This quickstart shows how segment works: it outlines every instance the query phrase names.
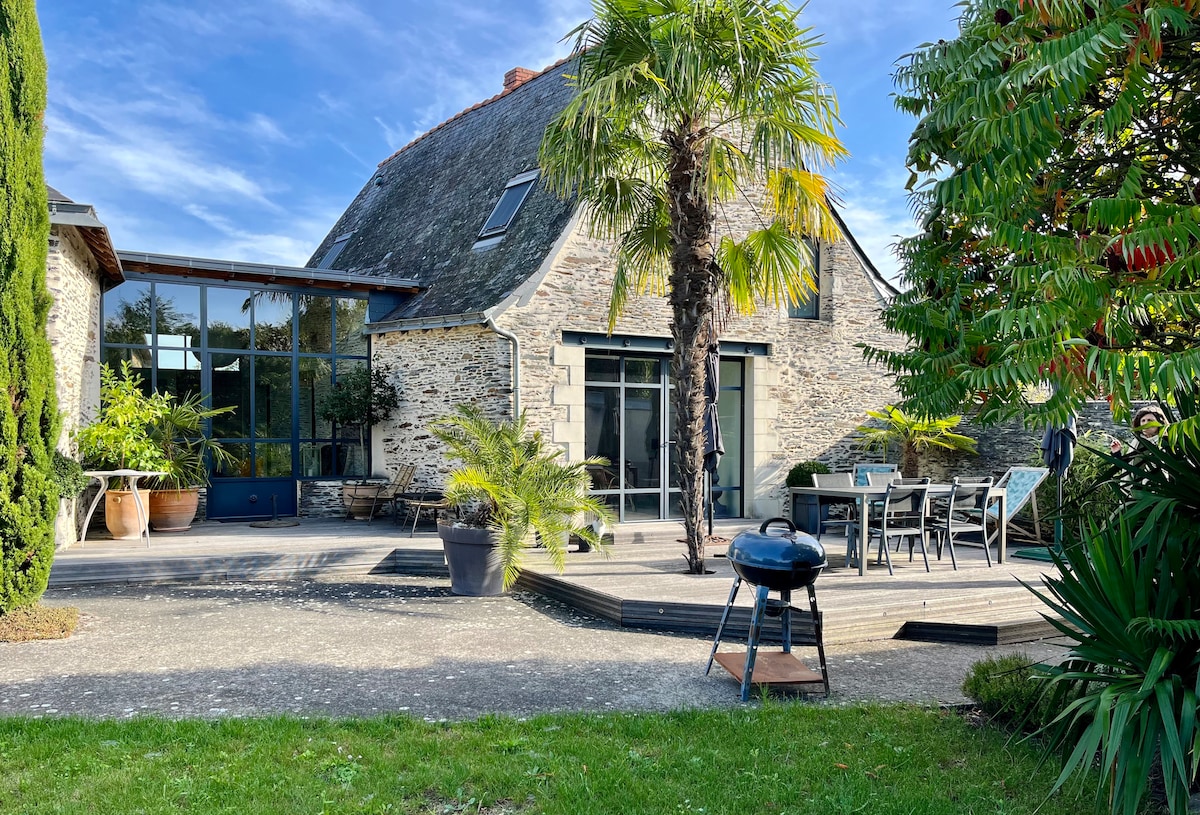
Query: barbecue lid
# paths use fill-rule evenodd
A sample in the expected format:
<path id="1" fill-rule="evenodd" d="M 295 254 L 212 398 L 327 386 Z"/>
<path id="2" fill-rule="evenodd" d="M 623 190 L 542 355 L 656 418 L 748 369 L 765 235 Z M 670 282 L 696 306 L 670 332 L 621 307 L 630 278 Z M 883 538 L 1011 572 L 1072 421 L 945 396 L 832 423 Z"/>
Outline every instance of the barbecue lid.
<path id="1" fill-rule="evenodd" d="M 822 546 L 808 534 L 798 530 L 792 522 L 785 518 L 774 518 L 764 521 L 758 530 L 750 529 L 737 534 L 731 542 L 727 554 L 731 562 L 738 565 L 789 572 L 807 569 L 823 569 L 827 567 L 826 555 Z"/>

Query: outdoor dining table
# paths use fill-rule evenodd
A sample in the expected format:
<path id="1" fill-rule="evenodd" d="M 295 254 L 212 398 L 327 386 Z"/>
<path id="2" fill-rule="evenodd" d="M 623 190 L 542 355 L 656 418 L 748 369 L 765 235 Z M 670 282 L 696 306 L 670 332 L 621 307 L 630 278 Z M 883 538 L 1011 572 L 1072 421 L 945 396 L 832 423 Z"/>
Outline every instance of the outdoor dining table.
<path id="1" fill-rule="evenodd" d="M 826 498 L 850 499 L 856 502 L 858 518 L 867 518 L 866 509 L 871 502 L 884 500 L 888 487 L 884 484 L 868 486 L 816 487 L 795 487 L 790 490 L 792 494 L 811 495 Z M 1006 500 L 1006 488 L 992 486 L 988 491 L 987 501 L 989 505 L 995 503 L 997 511 L 998 534 L 997 563 L 1003 563 L 1006 558 L 1007 537 L 1005 504 Z M 858 572 L 865 576 L 869 536 L 868 523 L 855 524 L 859 538 L 857 548 L 858 554 Z M 928 484 L 928 497 L 948 496 L 953 488 L 950 484 Z"/>

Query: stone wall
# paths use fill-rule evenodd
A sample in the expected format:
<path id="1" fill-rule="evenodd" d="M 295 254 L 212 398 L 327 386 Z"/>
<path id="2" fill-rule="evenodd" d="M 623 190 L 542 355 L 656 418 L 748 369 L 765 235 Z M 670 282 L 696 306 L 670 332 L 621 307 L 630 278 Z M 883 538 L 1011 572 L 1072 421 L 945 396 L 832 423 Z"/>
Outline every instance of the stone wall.
<path id="1" fill-rule="evenodd" d="M 51 230 L 47 264 L 47 287 L 54 300 L 48 316 L 47 331 L 56 364 L 56 387 L 59 409 L 63 417 L 61 449 L 65 452 L 73 450 L 72 432 L 91 416 L 99 400 L 99 328 L 100 286 L 96 261 L 73 226 L 54 225 Z"/>
<path id="2" fill-rule="evenodd" d="M 416 466 L 412 490 L 425 486 L 442 487 L 448 466 L 441 444 L 429 433 L 428 426 L 433 420 L 449 413 L 460 403 L 475 404 L 499 417 L 510 412 L 512 356 L 510 343 L 483 325 L 446 328 L 440 328 L 407 332 L 394 332 L 373 337 L 372 352 L 374 363 L 391 365 L 401 396 L 400 408 L 388 421 L 373 429 L 374 445 L 383 456 L 376 455 L 375 472 L 392 474 L 397 464 L 410 463 Z"/>
<path id="3" fill-rule="evenodd" d="M 67 456 L 73 456 L 77 450 L 72 433 L 91 418 L 99 400 L 99 326 L 100 292 L 98 264 L 74 227 L 53 224 L 49 238 L 46 281 L 53 301 L 47 320 L 47 336 L 51 345 L 56 368 L 56 396 L 63 423 L 58 447 Z M 86 509 L 78 500 L 62 501 L 56 524 L 56 544 L 60 547 L 75 543 L 78 526 Z"/>

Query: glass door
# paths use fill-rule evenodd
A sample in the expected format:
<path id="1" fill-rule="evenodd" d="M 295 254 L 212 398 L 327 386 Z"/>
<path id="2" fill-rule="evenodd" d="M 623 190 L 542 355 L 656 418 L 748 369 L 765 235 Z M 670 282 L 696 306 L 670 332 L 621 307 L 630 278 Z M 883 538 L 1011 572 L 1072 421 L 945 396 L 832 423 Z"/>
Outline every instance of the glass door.
<path id="1" fill-rule="evenodd" d="M 669 379 L 669 357 L 618 353 L 589 355 L 585 361 L 585 454 L 607 458 L 609 465 L 592 467 L 593 492 L 604 500 L 620 521 L 656 520 L 680 517 L 675 448 L 672 438 L 670 396 L 674 388 Z M 741 515 L 742 361 L 722 361 L 722 384 L 719 405 L 726 450 L 716 481 L 714 508 L 717 516 L 734 517 Z"/>

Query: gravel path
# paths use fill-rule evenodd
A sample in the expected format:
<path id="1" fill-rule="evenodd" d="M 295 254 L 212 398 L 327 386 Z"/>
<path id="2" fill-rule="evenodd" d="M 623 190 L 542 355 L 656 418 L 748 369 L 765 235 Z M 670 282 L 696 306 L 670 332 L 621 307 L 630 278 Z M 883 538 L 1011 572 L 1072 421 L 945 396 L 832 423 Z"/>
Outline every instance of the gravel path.
<path id="1" fill-rule="evenodd" d="M 704 677 L 711 639 L 619 628 L 531 593 L 486 599 L 451 596 L 447 580 L 401 576 L 357 576 L 304 581 L 98 587 L 47 592 L 44 603 L 79 606 L 83 618 L 78 632 L 67 640 L 0 645 L 0 715 L 127 717 L 146 713 L 173 717 L 290 714 L 340 716 L 400 712 L 432 720 L 467 719 L 490 713 L 522 716 L 551 711 L 660 710 L 739 705 L 737 684 L 718 665 Z M 960 680 L 971 663 L 989 654 L 1020 650 L 1040 659 L 1061 654 L 1061 647 L 1044 642 L 996 649 L 891 641 L 831 647 L 828 653 L 834 704 L 867 700 L 961 703 Z M 801 658 L 815 655 L 815 649 L 796 648 Z"/>

